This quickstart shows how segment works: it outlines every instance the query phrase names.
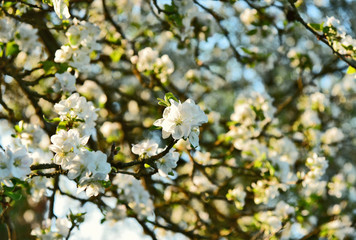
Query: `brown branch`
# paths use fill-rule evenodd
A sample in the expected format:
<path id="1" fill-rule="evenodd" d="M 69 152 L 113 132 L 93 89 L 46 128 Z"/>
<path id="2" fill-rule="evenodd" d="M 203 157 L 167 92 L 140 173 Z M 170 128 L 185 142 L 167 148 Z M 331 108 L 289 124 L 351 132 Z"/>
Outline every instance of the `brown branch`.
<path id="1" fill-rule="evenodd" d="M 113 164 L 114 167 L 121 168 L 125 168 L 141 164 L 150 163 L 152 164 L 154 161 L 159 159 L 165 156 L 173 147 L 175 143 L 177 143 L 178 140 L 174 140 L 172 137 L 171 140 L 167 147 L 162 152 L 158 153 L 158 154 L 146 159 L 141 160 L 143 161 L 138 160 L 134 160 L 130 162 L 124 163 L 120 162 Z"/>
<path id="2" fill-rule="evenodd" d="M 137 215 L 135 218 L 140 225 L 141 225 L 143 229 L 145 234 L 149 235 L 153 240 L 157 240 L 156 236 L 153 230 L 152 231 L 142 219 L 141 221 Z"/>
<path id="3" fill-rule="evenodd" d="M 317 228 L 316 228 L 310 232 L 306 235 L 299 239 L 299 240 L 303 240 L 314 239 L 313 236 L 315 236 L 319 234 L 321 230 L 318 226 Z"/>
<path id="4" fill-rule="evenodd" d="M 33 165 L 30 167 L 32 171 L 33 170 L 37 170 L 50 169 L 54 168 L 58 170 L 60 169 L 60 165 L 59 165 L 52 163 L 50 164 L 43 164 Z"/>
<path id="5" fill-rule="evenodd" d="M 219 15 L 214 11 L 213 10 L 206 7 L 196 0 L 194 0 L 194 3 L 198 5 L 200 7 L 205 11 L 211 15 L 215 20 L 217 24 L 221 30 L 228 41 L 231 48 L 236 59 L 240 62 L 248 62 L 249 60 L 248 58 L 241 56 L 239 52 L 238 52 L 233 44 L 229 35 L 229 31 L 223 26 L 222 25 L 220 21 L 224 20 L 224 18 Z"/>
<path id="6" fill-rule="evenodd" d="M 122 37 L 122 38 L 127 39 L 125 34 L 122 29 L 121 26 L 118 25 L 113 19 L 110 14 L 106 4 L 106 0 L 102 0 L 102 2 L 105 18 L 107 20 L 113 25 L 116 30 Z"/>
<path id="7" fill-rule="evenodd" d="M 48 218 L 51 219 L 54 217 L 56 217 L 54 213 L 54 209 L 55 197 L 56 193 L 59 188 L 59 174 L 54 180 L 54 185 L 53 192 L 50 198 L 49 199 L 49 211 Z"/>

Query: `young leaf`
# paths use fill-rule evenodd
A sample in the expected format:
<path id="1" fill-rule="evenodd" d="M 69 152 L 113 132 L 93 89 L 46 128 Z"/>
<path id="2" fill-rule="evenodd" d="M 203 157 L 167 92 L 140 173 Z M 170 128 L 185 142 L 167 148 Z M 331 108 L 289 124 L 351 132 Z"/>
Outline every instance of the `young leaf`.
<path id="1" fill-rule="evenodd" d="M 19 54 L 19 47 L 13 40 L 12 42 L 8 42 L 6 45 L 6 49 L 5 54 L 6 56 L 10 56 L 17 55 L 18 52 Z"/>
<path id="2" fill-rule="evenodd" d="M 166 102 L 169 102 L 170 99 L 172 99 L 177 102 L 178 102 L 178 99 L 172 94 L 174 93 L 169 92 L 165 94 L 165 98 Z"/>

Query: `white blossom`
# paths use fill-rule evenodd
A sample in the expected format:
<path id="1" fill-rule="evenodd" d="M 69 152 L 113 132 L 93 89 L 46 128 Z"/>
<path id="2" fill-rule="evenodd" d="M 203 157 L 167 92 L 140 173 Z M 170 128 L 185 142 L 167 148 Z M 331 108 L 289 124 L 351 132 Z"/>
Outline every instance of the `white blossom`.
<path id="1" fill-rule="evenodd" d="M 79 152 L 84 150 L 84 145 L 89 141 L 89 136 L 80 137 L 78 130 L 74 129 L 70 129 L 69 131 L 61 130 L 55 135 L 51 136 L 51 141 L 53 144 L 49 146 L 49 149 L 55 153 L 54 162 L 61 165 L 66 169 L 68 164 L 70 163 Z"/>
<path id="2" fill-rule="evenodd" d="M 236 208 L 240 210 L 244 208 L 245 202 L 246 192 L 244 191 L 244 187 L 240 184 L 233 189 L 229 189 L 228 193 L 226 195 L 227 199 L 230 200 L 234 201 Z"/>
<path id="3" fill-rule="evenodd" d="M 40 44 L 38 40 L 38 36 L 37 35 L 38 29 L 34 29 L 31 25 L 23 23 L 18 28 L 18 32 L 19 38 L 17 38 L 15 39 L 21 50 L 27 52 L 33 52 L 36 48 L 40 46 Z"/>
<path id="4" fill-rule="evenodd" d="M 318 156 L 315 152 L 312 157 L 307 158 L 306 162 L 306 166 L 311 170 L 306 174 L 310 177 L 316 179 L 320 179 L 324 174 L 328 166 L 328 162 L 326 161 L 325 157 L 318 157 Z"/>
<path id="5" fill-rule="evenodd" d="M 190 135 L 193 130 L 193 128 L 198 127 L 202 124 L 207 122 L 209 120 L 205 114 L 195 102 L 191 99 L 186 100 L 183 104 L 179 101 L 179 102 L 170 99 L 171 106 L 166 108 L 163 113 L 163 118 L 159 119 L 154 122 L 154 125 L 162 127 L 162 138 L 168 138 L 171 134 L 174 139 L 178 140 L 182 138 L 187 139 Z M 196 144 L 196 140 L 192 142 Z"/>
<path id="6" fill-rule="evenodd" d="M 105 180 L 107 176 L 111 169 L 110 165 L 107 161 L 107 155 L 105 154 L 100 151 L 92 151 L 91 153 L 90 151 L 90 156 L 89 160 L 85 158 L 85 161 L 88 161 L 88 166 L 87 164 L 88 170 L 92 173 L 91 177 L 96 180 Z"/>
<path id="7" fill-rule="evenodd" d="M 77 90 L 76 89 L 75 83 L 76 85 L 76 77 L 68 72 L 65 72 L 60 74 L 56 72 L 55 77 L 58 79 L 59 83 L 59 84 L 54 86 L 57 91 L 60 89 L 64 92 L 68 92 L 71 93 Z"/>
<path id="8" fill-rule="evenodd" d="M 250 9 L 248 8 L 246 9 L 241 13 L 240 18 L 242 22 L 246 25 L 249 25 L 256 20 L 257 10 L 255 9 Z"/>
<path id="9" fill-rule="evenodd" d="M 5 42 L 5 43 L 10 41 L 13 37 L 14 32 L 15 28 L 15 24 L 14 20 L 8 17 L 2 17 L 0 20 L 0 42 Z"/>
<path id="10" fill-rule="evenodd" d="M 135 179 L 134 177 L 129 175 L 117 174 L 112 183 L 118 186 L 118 190 L 119 196 L 123 199 L 128 202 L 129 207 L 133 209 L 138 215 L 140 219 L 149 216 L 153 214 L 153 203 L 148 192 L 144 189 L 139 180 Z"/>
<path id="11" fill-rule="evenodd" d="M 3 151 L 0 147 L 0 182 L 3 182 L 6 186 L 10 186 L 9 187 L 13 185 L 11 181 L 10 182 L 11 174 L 11 156 L 9 156 L 10 152 L 10 151 L 7 147 L 5 151 Z"/>
<path id="12" fill-rule="evenodd" d="M 55 53 L 55 57 L 54 61 L 57 62 L 62 63 L 68 61 L 72 56 L 73 50 L 70 46 L 66 45 L 62 45 L 60 50 L 59 48 Z"/>
<path id="13" fill-rule="evenodd" d="M 138 53 L 137 68 L 140 72 L 152 70 L 154 69 L 154 65 L 156 62 L 158 58 L 158 52 L 149 47 L 148 47 L 139 51 Z"/>
<path id="14" fill-rule="evenodd" d="M 310 109 L 308 109 L 302 114 L 301 119 L 301 123 L 306 127 L 314 127 L 320 124 L 321 122 L 318 116 L 317 112 L 314 111 Z"/>
<path id="15" fill-rule="evenodd" d="M 13 186 L 13 183 L 11 182 L 11 178 L 17 178 L 21 180 L 25 180 L 26 176 L 31 173 L 30 167 L 33 161 L 30 157 L 25 147 L 22 146 L 13 150 L 8 147 L 5 148 L 5 151 L 0 148 L 0 182 L 4 183 L 5 185 L 9 187 Z"/>
<path id="16" fill-rule="evenodd" d="M 322 136 L 322 142 L 326 144 L 331 144 L 339 142 L 343 140 L 344 139 L 344 135 L 342 131 L 339 129 L 335 127 L 328 129 Z"/>
<path id="17" fill-rule="evenodd" d="M 165 156 L 159 159 L 156 163 L 156 164 L 158 168 L 158 172 L 161 176 L 165 177 L 177 166 L 177 162 L 179 159 L 179 153 L 174 151 L 176 150 L 172 148 Z M 163 150 L 162 148 L 161 150 Z"/>
<path id="18" fill-rule="evenodd" d="M 70 18 L 70 15 L 69 10 L 67 5 L 67 1 L 63 0 L 51 0 L 53 1 L 53 5 L 55 12 L 60 19 L 62 19 L 64 17 L 66 19 Z"/>
<path id="19" fill-rule="evenodd" d="M 98 116 L 96 112 L 96 108 L 94 106 L 92 102 L 86 100 L 85 97 L 81 97 L 78 93 L 74 93 L 68 98 L 59 102 L 54 105 L 54 110 L 59 114 L 62 121 L 74 121 L 73 127 L 78 129 L 82 135 L 89 135 L 93 133 L 95 125 L 95 120 L 96 122 Z M 77 119 L 83 120 L 85 122 L 75 121 Z"/>
<path id="20" fill-rule="evenodd" d="M 131 151 L 135 154 L 141 156 L 145 156 L 149 157 L 153 156 L 157 154 L 158 147 L 158 143 L 155 141 L 151 139 L 148 139 L 143 141 L 138 144 L 132 145 Z"/>
<path id="21" fill-rule="evenodd" d="M 146 47 L 138 52 L 138 55 L 136 56 L 131 57 L 131 62 L 136 65 L 138 71 L 143 72 L 154 72 L 159 79 L 163 82 L 166 82 L 169 75 L 173 73 L 174 69 L 174 67 L 173 63 L 167 54 L 162 55 L 164 56 L 159 57 L 159 52 L 149 47 Z"/>
<path id="22" fill-rule="evenodd" d="M 29 156 L 27 150 L 23 147 L 18 149 L 17 149 L 10 154 L 10 161 L 12 164 L 11 168 L 11 172 L 12 176 L 19 179 L 23 179 L 31 172 L 30 167 L 33 161 Z"/>

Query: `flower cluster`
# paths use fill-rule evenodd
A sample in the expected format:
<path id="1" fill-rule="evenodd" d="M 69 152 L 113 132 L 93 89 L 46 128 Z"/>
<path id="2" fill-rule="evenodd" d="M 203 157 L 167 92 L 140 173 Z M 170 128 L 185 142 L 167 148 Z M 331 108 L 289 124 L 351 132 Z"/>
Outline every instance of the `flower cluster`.
<path id="1" fill-rule="evenodd" d="M 186 100 L 184 103 L 178 102 L 172 99 L 169 100 L 171 105 L 164 110 L 163 114 L 163 118 L 156 120 L 154 123 L 155 126 L 162 127 L 162 136 L 164 139 L 171 136 L 176 140 L 183 138 L 184 139 L 189 139 L 191 145 L 195 148 L 199 146 L 199 126 L 204 123 L 208 122 L 208 118 L 205 114 L 195 102 L 191 99 Z"/>
<path id="2" fill-rule="evenodd" d="M 141 231 L 153 238 L 170 238 L 273 239 L 355 239 L 356 169 L 353 158 L 356 142 L 355 75 L 356 39 L 347 33 L 352 29 L 355 16 L 343 16 L 344 23 L 331 16 L 321 24 L 307 23 L 312 19 L 343 13 L 352 6 L 351 0 L 338 4 L 325 0 L 303 1 L 264 0 L 256 1 L 229 1 L 178 0 L 164 1 L 121 0 L 111 1 L 29 0 L 25 1 L 0 1 L 0 201 L 3 208 L 2 216 L 11 225 L 31 224 L 33 238 L 48 239 L 118 238 L 117 231 L 102 231 L 99 227 L 108 228 L 104 220 L 126 220 L 119 224 L 133 223 L 141 226 L 129 228 L 139 235 Z M 83 214 L 72 215 L 84 208 L 91 219 L 101 213 L 103 226 L 96 226 L 95 232 L 86 231 Z M 164 108 L 157 108 L 153 98 L 171 90 L 157 103 Z M 14 213 L 21 213 L 22 218 L 12 218 Z M 20 237 L 29 240 L 29 231 Z M 38 219 L 50 218 L 41 225 Z M 308 31 L 315 37 L 305 37 Z"/>
<path id="3" fill-rule="evenodd" d="M 59 92 L 61 89 L 63 92 L 67 92 L 71 93 L 77 90 L 76 89 L 75 83 L 76 85 L 76 77 L 70 73 L 69 72 L 65 72 L 63 73 L 56 73 L 55 76 L 58 80 L 53 87 L 54 87 L 54 91 Z"/>
<path id="4" fill-rule="evenodd" d="M 75 19 L 73 22 L 75 24 L 70 27 L 66 33 L 68 44 L 61 47 L 61 49 L 57 50 L 55 54 L 55 61 L 60 63 L 67 62 L 73 67 L 80 71 L 87 72 L 94 71 L 99 71 L 97 65 L 90 64 L 91 58 L 90 56 L 92 52 L 99 51 L 101 50 L 102 46 L 97 42 L 100 36 L 100 29 L 92 23 L 84 21 L 79 21 Z"/>
<path id="5" fill-rule="evenodd" d="M 80 186 L 79 191 L 86 189 L 87 196 L 97 195 L 104 190 L 101 186 L 100 181 L 107 180 L 111 167 L 107 160 L 107 156 L 100 151 L 89 151 L 85 146 L 89 139 L 89 136 L 80 137 L 78 130 L 74 129 L 70 129 L 69 131 L 61 130 L 57 134 L 52 136 L 51 139 L 52 145 L 50 145 L 50 150 L 56 153 L 53 160 L 57 164 L 61 165 L 64 170 L 68 170 L 68 177 L 73 180 L 78 178 L 79 186 Z"/>
<path id="6" fill-rule="evenodd" d="M 18 134 L 21 144 L 23 144 L 31 153 L 38 150 L 46 150 L 48 149 L 49 139 L 48 135 L 46 133 L 39 125 L 35 124 L 25 123 L 24 121 L 20 121 L 17 127 Z"/>
<path id="7" fill-rule="evenodd" d="M 321 179 L 325 173 L 326 170 L 328 166 L 328 162 L 326 161 L 325 157 L 318 157 L 318 155 L 314 153 L 312 157 L 307 158 L 306 163 L 306 165 L 309 169 L 305 176 L 301 175 L 304 177 L 302 184 L 304 188 L 303 189 L 303 193 L 307 196 L 314 194 L 321 196 L 320 195 L 324 194 L 326 187 L 327 182 L 325 181 L 321 181 Z"/>
<path id="8" fill-rule="evenodd" d="M 69 233 L 71 224 L 69 220 L 66 218 L 57 218 L 55 222 L 55 227 L 52 227 L 52 221 L 49 219 L 43 221 L 41 228 L 39 227 L 36 228 L 31 231 L 31 235 L 35 236 L 39 239 L 48 240 L 46 239 L 57 240 L 61 240 L 67 237 Z"/>
<path id="9" fill-rule="evenodd" d="M 14 185 L 11 181 L 12 178 L 16 178 L 22 180 L 24 180 L 31 171 L 30 166 L 33 161 L 29 156 L 27 150 L 23 147 L 19 148 L 15 150 L 12 150 L 6 146 L 5 151 L 0 148 L 0 182 L 5 184 L 6 186 L 11 187 Z"/>
<path id="10" fill-rule="evenodd" d="M 142 219 L 153 214 L 153 203 L 148 192 L 145 190 L 139 180 L 136 179 L 132 176 L 119 174 L 113 179 L 112 183 L 118 186 L 118 193 L 120 197 L 120 200 L 127 202 L 129 207 L 137 213 L 140 219 Z M 120 212 L 121 216 L 125 210 L 125 208 L 121 208 Z"/>
<path id="11" fill-rule="evenodd" d="M 326 34 L 326 36 L 330 44 L 332 45 L 333 49 L 343 55 L 349 55 L 354 59 L 356 59 L 356 39 L 354 39 L 349 35 L 346 34 L 346 30 L 344 26 L 340 24 L 340 21 L 334 17 L 328 17 L 324 27 Z"/>
<path id="12" fill-rule="evenodd" d="M 38 29 L 33 27 L 32 25 L 24 22 L 20 22 L 9 16 L 3 15 L 0 18 L 0 45 L 3 46 L 7 45 L 7 52 L 3 52 L 4 48 L 1 52 L 1 54 L 4 58 L 4 55 L 12 55 L 16 63 L 17 67 L 22 68 L 25 70 L 30 70 L 37 66 L 39 61 L 44 61 L 48 56 L 45 52 L 42 44 L 39 40 L 38 33 Z"/>
<path id="13" fill-rule="evenodd" d="M 240 150 L 244 149 L 245 146 L 249 146 L 249 140 L 250 138 L 258 136 L 265 125 L 271 122 L 274 114 L 276 110 L 271 103 L 272 101 L 270 96 L 266 93 L 261 93 L 253 91 L 251 92 L 249 91 L 242 94 L 236 99 L 233 113 L 230 117 L 234 125 L 230 126 L 230 131 L 226 134 L 233 138 L 234 147 Z"/>
<path id="14" fill-rule="evenodd" d="M 89 139 L 89 135 L 81 138 L 78 130 L 74 129 L 70 129 L 69 131 L 61 130 L 57 134 L 52 136 L 51 139 L 52 144 L 48 148 L 56 154 L 53 159 L 54 163 L 61 165 L 65 169 L 67 169 L 69 164 L 72 162 L 76 155 L 85 150 L 85 146 Z"/>
<path id="15" fill-rule="evenodd" d="M 270 234 L 274 234 L 282 228 L 282 224 L 283 220 L 286 220 L 289 216 L 294 214 L 295 211 L 293 207 L 283 201 L 280 201 L 275 207 L 275 211 L 267 211 L 259 212 L 256 216 L 257 221 L 258 221 L 257 225 L 264 231 L 264 235 L 267 236 Z"/>
<path id="16" fill-rule="evenodd" d="M 234 201 L 236 208 L 240 210 L 244 208 L 245 203 L 246 191 L 245 193 L 244 189 L 242 185 L 237 185 L 234 189 L 230 189 L 226 195 L 226 197 L 229 201 L 230 200 Z"/>
<path id="17" fill-rule="evenodd" d="M 155 74 L 162 82 L 166 82 L 169 75 L 173 73 L 174 69 L 174 67 L 173 63 L 169 57 L 168 55 L 164 54 L 163 56 L 159 57 L 159 52 L 154 50 L 150 47 L 146 47 L 138 52 L 138 56 L 134 56 L 131 58 L 131 62 L 136 65 L 138 71 L 147 73 L 148 74 Z"/>
<path id="18" fill-rule="evenodd" d="M 94 106 L 92 102 L 86 100 L 85 97 L 80 96 L 78 93 L 73 93 L 69 98 L 65 99 L 54 105 L 54 110 L 59 114 L 62 121 L 66 121 L 71 122 L 72 126 L 78 129 L 81 135 L 89 135 L 93 133 L 95 125 L 95 121 L 97 120 L 96 108 Z"/>
<path id="19" fill-rule="evenodd" d="M 269 180 L 263 179 L 264 180 L 259 180 L 255 183 L 251 183 L 252 190 L 254 193 L 254 200 L 255 204 L 260 204 L 262 203 L 267 204 L 271 201 L 277 198 L 280 194 L 279 190 L 281 189 L 281 190 L 285 191 L 287 190 L 287 186 L 288 185 L 279 183 L 276 179 Z"/>

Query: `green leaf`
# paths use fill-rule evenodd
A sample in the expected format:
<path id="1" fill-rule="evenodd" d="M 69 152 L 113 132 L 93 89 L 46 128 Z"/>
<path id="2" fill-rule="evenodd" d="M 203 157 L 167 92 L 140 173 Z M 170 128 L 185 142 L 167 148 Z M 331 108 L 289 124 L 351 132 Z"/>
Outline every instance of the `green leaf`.
<path id="1" fill-rule="evenodd" d="M 254 111 L 256 115 L 258 120 L 263 121 L 265 118 L 264 114 L 262 109 L 258 109 L 254 106 L 251 106 L 252 110 Z"/>
<path id="2" fill-rule="evenodd" d="M 168 100 L 172 99 L 177 102 L 179 102 L 177 98 L 175 97 L 173 93 L 169 92 L 165 94 L 165 101 L 169 103 L 170 101 Z"/>
<path id="3" fill-rule="evenodd" d="M 253 29 L 249 31 L 246 33 L 246 34 L 250 36 L 256 34 L 257 33 L 257 29 Z"/>
<path id="4" fill-rule="evenodd" d="M 85 120 L 79 118 L 75 118 L 73 122 L 85 122 Z"/>
<path id="5" fill-rule="evenodd" d="M 23 131 L 23 127 L 22 129 L 18 124 L 17 126 L 16 124 L 14 128 L 17 133 L 21 133 Z"/>
<path id="6" fill-rule="evenodd" d="M 252 54 L 253 52 L 246 48 L 242 47 L 241 49 L 246 53 L 248 54 Z"/>
<path id="7" fill-rule="evenodd" d="M 164 10 L 167 12 L 173 13 L 174 12 L 178 9 L 177 8 L 174 4 L 174 2 L 172 5 L 164 4 Z"/>
<path id="8" fill-rule="evenodd" d="M 60 130 L 67 130 L 67 121 L 61 121 L 58 126 L 57 128 L 57 132 Z"/>
<path id="9" fill-rule="evenodd" d="M 165 107 L 169 107 L 170 105 L 169 101 L 168 103 L 164 100 L 160 98 L 157 98 L 158 102 L 158 105 L 160 105 Z"/>
<path id="10" fill-rule="evenodd" d="M 113 62 L 119 62 L 121 58 L 124 53 L 124 50 L 121 48 L 117 49 L 116 49 L 110 54 L 110 58 L 111 58 Z"/>
<path id="11" fill-rule="evenodd" d="M 22 195 L 21 191 L 16 191 L 14 192 L 10 191 L 6 191 L 5 194 L 6 195 L 12 199 L 16 201 L 16 200 L 20 200 L 22 197 Z"/>
<path id="12" fill-rule="evenodd" d="M 58 65 L 57 66 L 57 73 L 62 73 L 66 72 L 69 66 L 67 63 L 62 63 Z"/>
<path id="13" fill-rule="evenodd" d="M 150 127 L 149 130 L 158 130 L 162 129 L 162 127 L 156 126 L 155 127 L 154 125 Z"/>
<path id="14" fill-rule="evenodd" d="M 16 1 L 12 1 L 14 2 L 10 1 L 6 2 L 6 0 L 3 6 L 5 9 L 11 7 L 11 6 L 16 4 Z"/>
<path id="15" fill-rule="evenodd" d="M 19 52 L 19 46 L 13 41 L 9 42 L 6 45 L 6 49 L 5 54 L 6 56 L 10 56 L 17 55 Z"/>
<path id="16" fill-rule="evenodd" d="M 144 166 L 146 168 L 150 168 L 151 166 L 149 164 L 145 163 Z"/>
<path id="17" fill-rule="evenodd" d="M 106 188 L 110 187 L 111 186 L 111 182 L 109 181 L 103 181 L 102 184 L 103 187 Z"/>
<path id="18" fill-rule="evenodd" d="M 233 126 L 237 126 L 241 125 L 241 123 L 234 121 L 230 121 L 228 122 L 227 123 L 228 128 L 229 127 Z"/>
<path id="19" fill-rule="evenodd" d="M 356 73 L 356 69 L 350 66 L 349 66 L 346 73 L 349 74 L 355 74 Z"/>
<path id="20" fill-rule="evenodd" d="M 75 225 L 78 225 L 76 224 L 84 222 L 84 217 L 86 213 L 86 212 L 74 214 L 71 211 L 69 215 L 70 216 L 68 216 L 71 222 Z"/>
<path id="21" fill-rule="evenodd" d="M 42 63 L 42 68 L 46 71 L 44 72 L 48 72 L 55 64 L 53 61 L 42 61 L 44 62 L 40 62 Z"/>
<path id="22" fill-rule="evenodd" d="M 44 115 L 43 114 L 43 119 L 47 122 L 60 122 L 61 120 L 62 119 L 58 118 L 49 119 Z"/>
<path id="23" fill-rule="evenodd" d="M 324 28 L 322 28 L 322 24 L 312 23 L 311 23 L 308 25 L 314 29 L 315 30 L 320 31 Z"/>

